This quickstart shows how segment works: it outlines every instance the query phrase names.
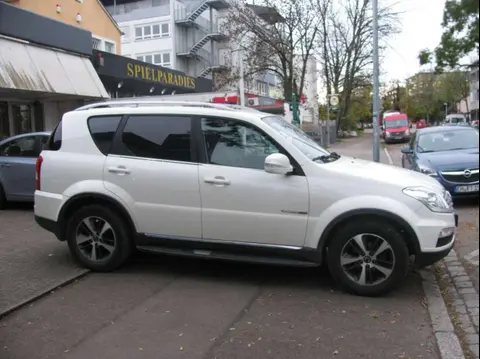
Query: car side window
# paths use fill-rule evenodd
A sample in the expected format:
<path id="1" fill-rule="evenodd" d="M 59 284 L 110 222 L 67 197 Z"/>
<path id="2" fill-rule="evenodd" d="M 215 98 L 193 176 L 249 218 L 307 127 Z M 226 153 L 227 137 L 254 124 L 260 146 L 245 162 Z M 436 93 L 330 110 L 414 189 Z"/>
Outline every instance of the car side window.
<path id="1" fill-rule="evenodd" d="M 208 163 L 217 165 L 235 167 L 255 169 L 263 170 L 265 158 L 271 154 L 280 152 L 276 145 L 265 135 L 253 126 L 236 120 L 213 118 L 202 118 L 202 130 L 205 142 L 207 159 Z"/>
<path id="2" fill-rule="evenodd" d="M 88 127 L 92 137 L 98 149 L 106 156 L 110 150 L 113 140 L 119 124 L 123 116 L 103 116 L 101 117 L 92 117 L 88 119 Z"/>
<path id="3" fill-rule="evenodd" d="M 39 155 L 35 149 L 35 136 L 27 136 L 29 137 L 24 137 L 10 141 L 3 145 L 0 149 L 0 156 L 7 157 L 36 157 Z"/>
<path id="4" fill-rule="evenodd" d="M 117 148 L 112 149 L 112 153 L 145 158 L 177 161 L 188 162 L 192 162 L 191 143 L 191 118 L 187 116 L 161 115 L 137 115 L 129 117 L 121 135 L 121 145 Z"/>

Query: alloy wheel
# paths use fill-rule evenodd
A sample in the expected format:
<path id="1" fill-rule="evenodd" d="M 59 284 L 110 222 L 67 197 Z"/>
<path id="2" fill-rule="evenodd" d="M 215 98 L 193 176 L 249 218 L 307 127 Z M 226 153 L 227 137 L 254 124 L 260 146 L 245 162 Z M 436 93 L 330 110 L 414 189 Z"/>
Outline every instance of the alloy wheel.
<path id="1" fill-rule="evenodd" d="M 377 285 L 387 280 L 392 274 L 395 267 L 395 255 L 393 250 L 389 243 L 383 238 L 377 235 L 364 233 L 366 234 L 359 234 L 347 241 L 342 250 L 340 259 L 342 269 L 349 279 L 361 286 L 370 286 Z"/>
<path id="2" fill-rule="evenodd" d="M 90 261 L 104 261 L 109 259 L 114 252 L 116 244 L 116 237 L 111 225 L 105 220 L 99 217 L 86 217 L 78 225 L 76 231 L 76 243 L 80 253 Z"/>

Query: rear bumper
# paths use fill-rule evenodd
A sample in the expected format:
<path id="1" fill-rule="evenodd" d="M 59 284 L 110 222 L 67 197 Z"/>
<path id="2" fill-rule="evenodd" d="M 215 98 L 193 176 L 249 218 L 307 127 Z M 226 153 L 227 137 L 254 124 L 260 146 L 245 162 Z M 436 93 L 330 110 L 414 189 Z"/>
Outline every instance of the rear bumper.
<path id="1" fill-rule="evenodd" d="M 54 234 L 57 238 L 57 239 L 62 240 L 60 236 L 59 226 L 57 222 L 52 220 L 35 215 L 35 220 L 38 225 L 42 228 Z"/>

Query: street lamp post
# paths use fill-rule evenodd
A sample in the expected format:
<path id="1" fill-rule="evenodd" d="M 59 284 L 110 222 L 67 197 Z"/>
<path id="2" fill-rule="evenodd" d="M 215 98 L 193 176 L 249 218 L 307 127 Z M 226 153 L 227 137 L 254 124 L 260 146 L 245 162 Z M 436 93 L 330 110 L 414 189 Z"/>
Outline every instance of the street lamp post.
<path id="1" fill-rule="evenodd" d="M 239 88 L 240 104 L 241 106 L 245 106 L 245 99 L 244 72 L 243 55 L 243 51 L 241 47 L 241 42 L 237 50 L 238 51 L 239 71 L 239 77 L 240 75 L 239 84 Z"/>
<path id="2" fill-rule="evenodd" d="M 380 153 L 379 122 L 379 105 L 380 101 L 379 96 L 379 60 L 378 17 L 378 0 L 372 0 L 373 24 L 372 22 L 373 30 L 373 94 L 373 125 L 374 129 L 373 142 L 373 161 L 380 162 Z"/>

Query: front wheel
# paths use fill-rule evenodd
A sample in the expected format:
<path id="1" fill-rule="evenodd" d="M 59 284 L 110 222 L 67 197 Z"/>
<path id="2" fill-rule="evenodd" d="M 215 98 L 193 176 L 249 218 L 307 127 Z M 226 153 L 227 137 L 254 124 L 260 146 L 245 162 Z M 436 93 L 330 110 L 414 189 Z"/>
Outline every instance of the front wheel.
<path id="1" fill-rule="evenodd" d="M 133 247 L 129 231 L 121 217 L 114 211 L 106 207 L 99 205 L 89 205 L 81 208 L 75 212 L 68 222 L 66 232 L 67 241 L 71 254 L 78 263 L 87 268 L 93 271 L 105 272 L 116 269 L 126 262 L 133 251 Z"/>
<path id="2" fill-rule="evenodd" d="M 397 287 L 407 274 L 409 256 L 407 246 L 404 239 L 397 229 L 387 224 L 371 220 L 352 221 L 341 228 L 336 234 L 328 248 L 328 266 L 333 277 L 342 288 L 351 293 L 364 296 L 378 296 L 386 294 Z"/>

